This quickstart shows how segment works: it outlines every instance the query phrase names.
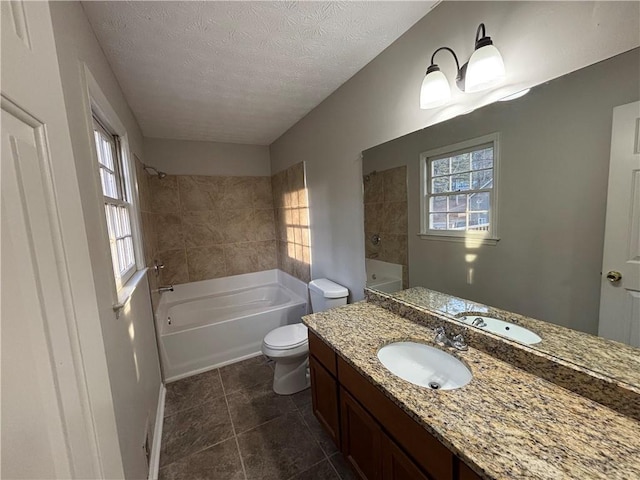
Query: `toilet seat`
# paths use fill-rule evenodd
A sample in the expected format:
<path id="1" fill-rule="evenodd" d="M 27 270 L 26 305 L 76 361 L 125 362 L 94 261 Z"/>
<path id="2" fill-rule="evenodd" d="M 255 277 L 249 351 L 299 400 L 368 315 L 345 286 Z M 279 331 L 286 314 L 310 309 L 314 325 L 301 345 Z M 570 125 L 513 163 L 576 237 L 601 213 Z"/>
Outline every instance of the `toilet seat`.
<path id="1" fill-rule="evenodd" d="M 308 330 L 306 326 L 300 323 L 279 327 L 271 331 L 264 337 L 263 344 L 267 349 L 275 351 L 292 350 L 307 344 L 308 340 Z"/>

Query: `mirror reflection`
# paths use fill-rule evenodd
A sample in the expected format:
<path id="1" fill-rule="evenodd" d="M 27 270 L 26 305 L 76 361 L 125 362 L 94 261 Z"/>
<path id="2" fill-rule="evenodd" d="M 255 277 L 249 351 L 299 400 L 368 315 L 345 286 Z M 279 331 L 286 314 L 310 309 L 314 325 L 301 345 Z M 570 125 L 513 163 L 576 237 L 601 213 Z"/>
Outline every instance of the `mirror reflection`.
<path id="1" fill-rule="evenodd" d="M 520 98 L 494 104 L 363 151 L 363 169 L 367 287 L 387 292 L 412 288 L 396 296 L 433 309 L 435 292 L 449 294 L 438 308 L 472 326 L 491 331 L 606 373 L 606 363 L 590 358 L 586 345 L 603 339 L 592 337 L 582 346 L 564 347 L 563 327 L 621 342 L 634 347 L 640 346 L 640 283 L 640 264 L 632 258 L 640 258 L 639 224 L 640 207 L 631 208 L 640 196 L 640 179 L 634 198 L 632 169 L 609 182 L 609 171 L 630 157 L 640 170 L 640 157 L 631 150 L 638 131 L 640 84 L 640 49 L 635 49 L 538 86 Z M 609 270 L 617 272 L 625 267 L 614 263 L 602 265 L 623 244 L 629 271 L 618 283 L 606 278 Z M 512 323 L 528 330 L 516 335 L 510 325 L 498 324 L 512 311 Z M 626 228 L 605 229 L 613 217 L 624 217 Z M 475 308 L 455 308 L 448 312 L 452 302 L 468 298 Z M 616 344 L 626 359 L 640 356 L 635 349 Z M 613 234 L 625 237 L 612 243 L 608 240 Z M 612 213 L 612 191 L 618 203 Z M 628 154 L 615 153 L 628 147 Z"/>

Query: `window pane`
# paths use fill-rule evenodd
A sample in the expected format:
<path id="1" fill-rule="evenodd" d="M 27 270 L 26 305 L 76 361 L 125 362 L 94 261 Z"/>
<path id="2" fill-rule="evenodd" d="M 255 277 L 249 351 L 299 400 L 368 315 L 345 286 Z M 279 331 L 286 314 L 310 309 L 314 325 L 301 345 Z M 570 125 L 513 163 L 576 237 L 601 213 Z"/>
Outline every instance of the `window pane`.
<path id="1" fill-rule="evenodd" d="M 126 265 L 125 255 L 124 244 L 124 240 L 119 238 L 116 242 L 117 247 L 119 272 L 121 273 L 125 270 L 124 266 Z"/>
<path id="2" fill-rule="evenodd" d="M 449 187 L 450 177 L 446 176 L 447 177 L 438 177 L 433 179 L 432 184 L 432 193 L 441 193 L 450 191 Z"/>
<path id="3" fill-rule="evenodd" d="M 434 214 L 430 214 L 430 219 L 429 228 L 433 230 L 447 230 L 447 214 L 441 213 L 436 213 Z"/>
<path id="4" fill-rule="evenodd" d="M 480 192 L 482 193 L 471 194 L 469 200 L 469 211 L 486 211 L 490 209 L 490 192 Z"/>
<path id="5" fill-rule="evenodd" d="M 482 212 L 480 213 L 469 213 L 469 225 L 468 229 L 476 231 L 489 231 L 489 212 Z"/>
<path id="6" fill-rule="evenodd" d="M 476 170 L 488 168 L 493 168 L 493 147 L 489 147 L 484 149 L 475 151 L 471 153 L 471 165 L 473 170 Z"/>
<path id="7" fill-rule="evenodd" d="M 432 161 L 432 176 L 436 176 L 445 175 L 450 173 L 450 165 L 449 158 L 443 158 L 445 159 L 440 159 Z"/>
<path id="8" fill-rule="evenodd" d="M 112 154 L 112 147 L 111 142 L 103 136 L 101 136 L 100 148 L 99 151 L 98 156 L 100 163 L 108 168 L 113 171 L 115 170 L 114 165 L 114 160 Z"/>
<path id="9" fill-rule="evenodd" d="M 466 193 L 461 195 L 453 195 L 448 197 L 449 199 L 448 212 L 467 212 L 467 197 Z"/>
<path id="10" fill-rule="evenodd" d="M 119 208 L 120 214 L 120 223 L 122 231 L 122 236 L 126 236 L 131 235 L 131 228 L 128 208 L 125 206 Z"/>
<path id="11" fill-rule="evenodd" d="M 113 227 L 112 210 L 114 207 L 113 205 L 105 204 L 105 214 L 108 231 L 108 235 L 110 239 L 116 238 L 115 237 L 115 231 Z"/>
<path id="12" fill-rule="evenodd" d="M 451 169 L 452 173 L 456 173 L 460 172 L 469 171 L 470 169 L 470 153 L 465 153 L 451 158 Z"/>
<path id="13" fill-rule="evenodd" d="M 115 174 L 108 171 L 101 167 L 100 172 L 103 194 L 106 196 L 113 198 L 118 198 Z"/>
<path id="14" fill-rule="evenodd" d="M 449 197 L 443 196 L 439 196 L 437 197 L 433 197 L 429 200 L 431 200 L 431 206 L 430 211 L 435 212 L 446 212 L 447 210 L 447 198 Z"/>
<path id="15" fill-rule="evenodd" d="M 472 172 L 472 189 L 477 190 L 481 189 L 492 188 L 493 184 L 493 170 L 483 170 L 476 172 Z"/>
<path id="16" fill-rule="evenodd" d="M 128 270 L 135 262 L 134 257 L 133 244 L 132 237 L 129 236 L 124 238 L 124 244 L 126 257 L 125 258 L 126 262 L 124 266 L 123 270 Z"/>
<path id="17" fill-rule="evenodd" d="M 464 191 L 470 189 L 470 173 L 466 173 L 464 174 L 459 174 L 451 176 L 451 191 Z"/>
<path id="18" fill-rule="evenodd" d="M 466 213 L 449 213 L 448 216 L 448 229 L 453 230 L 466 230 L 467 221 L 467 217 Z"/>

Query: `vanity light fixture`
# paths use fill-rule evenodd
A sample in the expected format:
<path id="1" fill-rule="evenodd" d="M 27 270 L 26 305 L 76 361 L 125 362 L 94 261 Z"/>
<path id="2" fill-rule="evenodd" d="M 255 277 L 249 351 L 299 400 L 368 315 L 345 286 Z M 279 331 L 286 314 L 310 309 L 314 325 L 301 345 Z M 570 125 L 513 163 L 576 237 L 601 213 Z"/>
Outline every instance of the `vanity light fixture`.
<path id="1" fill-rule="evenodd" d="M 455 59 L 457 72 L 456 83 L 460 91 L 475 92 L 485 90 L 503 81 L 505 74 L 504 64 L 501 56 L 490 37 L 486 35 L 485 26 L 482 22 L 477 29 L 475 43 L 475 50 L 468 62 L 460 67 L 457 55 L 450 47 L 441 47 L 436 49 L 431 58 L 431 63 L 427 70 L 426 75 L 422 83 L 420 95 L 420 109 L 436 108 L 448 102 L 451 96 L 451 90 L 446 77 L 440 70 L 439 66 L 434 63 L 435 55 L 442 50 L 449 51 Z"/>

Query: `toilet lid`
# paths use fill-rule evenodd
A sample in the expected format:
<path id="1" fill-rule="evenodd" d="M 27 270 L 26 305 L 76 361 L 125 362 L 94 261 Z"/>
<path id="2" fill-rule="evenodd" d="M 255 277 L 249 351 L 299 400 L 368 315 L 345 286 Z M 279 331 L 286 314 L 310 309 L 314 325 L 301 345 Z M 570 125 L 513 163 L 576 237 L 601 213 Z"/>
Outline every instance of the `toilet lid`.
<path id="1" fill-rule="evenodd" d="M 300 323 L 279 327 L 269 332 L 264 339 L 264 343 L 269 347 L 275 349 L 288 349 L 297 347 L 304 344 L 308 341 L 308 330 L 306 326 Z"/>

